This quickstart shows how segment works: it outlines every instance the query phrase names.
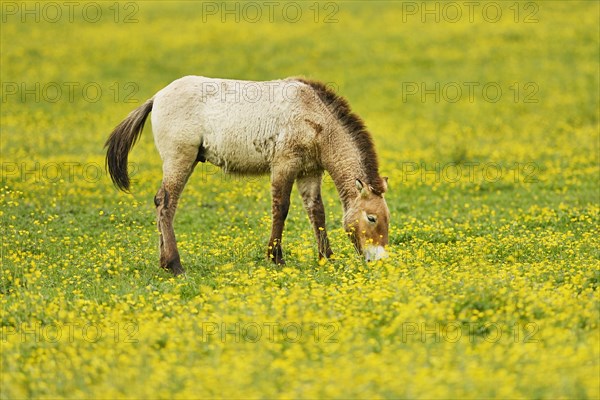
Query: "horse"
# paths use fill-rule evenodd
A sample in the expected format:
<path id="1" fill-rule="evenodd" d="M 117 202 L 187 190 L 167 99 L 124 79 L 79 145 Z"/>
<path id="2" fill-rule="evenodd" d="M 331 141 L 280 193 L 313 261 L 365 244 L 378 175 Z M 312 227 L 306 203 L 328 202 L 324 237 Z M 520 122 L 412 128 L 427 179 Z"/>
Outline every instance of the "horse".
<path id="1" fill-rule="evenodd" d="M 267 256 L 275 264 L 283 265 L 282 235 L 290 204 L 290 194 L 295 181 L 316 237 L 319 259 L 332 257 L 332 252 L 325 225 L 325 213 L 321 193 L 322 176 L 326 170 L 335 184 L 343 207 L 343 226 L 358 253 L 364 255 L 367 262 L 387 257 L 388 234 L 390 215 L 384 196 L 387 189 L 387 178 L 380 176 L 377 156 L 372 138 L 361 118 L 352 112 L 347 101 L 322 82 L 297 77 L 271 81 L 248 81 L 187 76 L 170 83 L 132 112 L 113 130 L 105 144 L 107 168 L 115 187 L 129 193 L 128 155 L 141 134 L 148 115 L 152 112 L 151 121 L 155 144 L 162 160 L 163 180 L 154 198 L 159 234 L 160 266 L 176 275 L 184 272 L 177 247 L 173 224 L 179 197 L 198 162 L 209 162 L 229 173 L 242 174 L 270 174 L 272 202 L 272 223 Z"/>

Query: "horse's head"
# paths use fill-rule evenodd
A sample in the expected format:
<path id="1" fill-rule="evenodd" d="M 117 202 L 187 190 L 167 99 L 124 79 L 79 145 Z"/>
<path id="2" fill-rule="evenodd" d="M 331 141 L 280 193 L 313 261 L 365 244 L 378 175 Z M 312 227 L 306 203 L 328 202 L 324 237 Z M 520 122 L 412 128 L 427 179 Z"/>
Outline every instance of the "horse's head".
<path id="1" fill-rule="evenodd" d="M 382 178 L 383 186 L 383 191 L 379 193 L 373 190 L 371 186 L 365 184 L 357 178 L 356 183 L 356 187 L 358 194 L 356 198 L 344 215 L 344 227 L 352 241 L 357 251 L 365 256 L 366 261 L 373 261 L 386 257 L 387 253 L 384 248 L 388 243 L 388 232 L 390 215 L 383 193 L 387 187 L 387 180 Z"/>

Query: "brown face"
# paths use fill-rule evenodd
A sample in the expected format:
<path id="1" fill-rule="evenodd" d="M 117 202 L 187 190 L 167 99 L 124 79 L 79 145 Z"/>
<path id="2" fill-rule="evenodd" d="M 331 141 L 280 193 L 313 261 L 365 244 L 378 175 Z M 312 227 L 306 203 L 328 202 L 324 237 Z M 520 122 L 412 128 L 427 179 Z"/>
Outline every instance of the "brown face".
<path id="1" fill-rule="evenodd" d="M 356 182 L 356 187 L 359 193 L 351 209 L 347 210 L 344 220 L 344 226 L 357 250 L 357 251 L 365 256 L 366 261 L 372 261 L 387 257 L 385 247 L 388 243 L 388 234 L 390 214 L 387 205 L 383 196 L 375 193 L 367 186 L 357 179 Z"/>

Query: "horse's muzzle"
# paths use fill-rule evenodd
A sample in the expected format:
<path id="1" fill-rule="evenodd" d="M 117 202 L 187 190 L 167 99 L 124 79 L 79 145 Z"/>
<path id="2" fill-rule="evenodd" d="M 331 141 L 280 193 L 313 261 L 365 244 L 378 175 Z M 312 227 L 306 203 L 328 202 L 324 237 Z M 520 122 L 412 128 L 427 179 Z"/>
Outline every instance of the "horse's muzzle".
<path id="1" fill-rule="evenodd" d="M 367 245 L 364 252 L 365 259 L 367 262 L 379 260 L 388 257 L 388 254 L 384 247 L 379 245 L 375 246 L 376 245 Z"/>

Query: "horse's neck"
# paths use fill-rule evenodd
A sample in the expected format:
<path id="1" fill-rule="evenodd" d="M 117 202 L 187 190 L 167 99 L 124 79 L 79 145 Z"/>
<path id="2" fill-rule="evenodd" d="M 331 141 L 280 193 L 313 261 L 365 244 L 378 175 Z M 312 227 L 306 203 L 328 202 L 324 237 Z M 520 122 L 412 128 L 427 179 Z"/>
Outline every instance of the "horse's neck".
<path id="1" fill-rule="evenodd" d="M 363 170 L 363 164 L 361 158 L 361 152 L 353 142 L 347 133 L 341 127 L 337 127 L 329 133 L 327 141 L 322 148 L 321 160 L 324 167 L 332 178 L 339 194 L 344 210 L 347 211 L 357 196 L 356 179 L 360 179 L 364 181 L 366 175 Z"/>

